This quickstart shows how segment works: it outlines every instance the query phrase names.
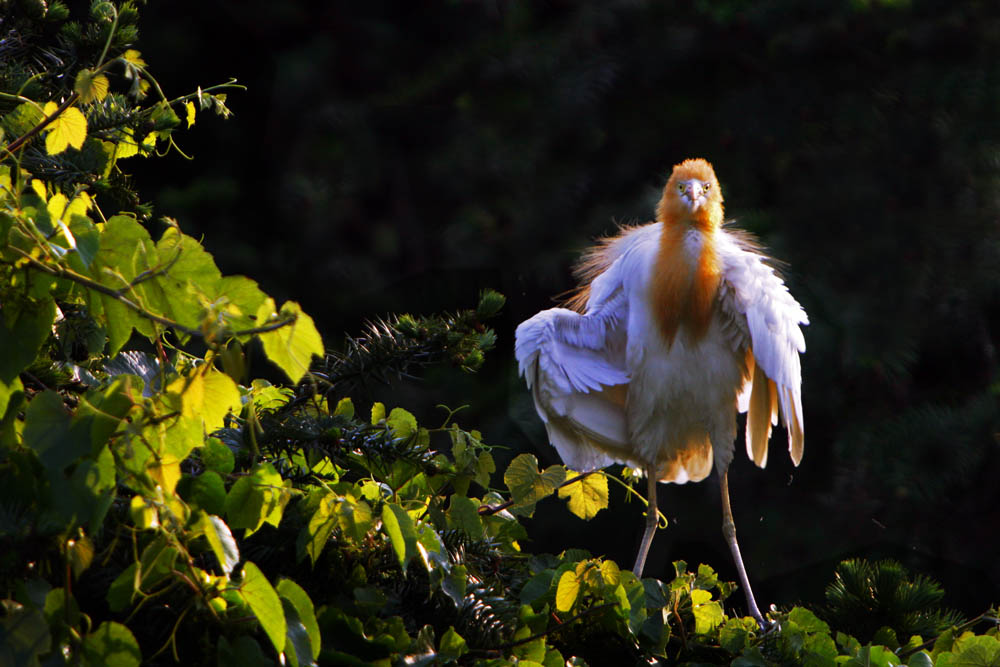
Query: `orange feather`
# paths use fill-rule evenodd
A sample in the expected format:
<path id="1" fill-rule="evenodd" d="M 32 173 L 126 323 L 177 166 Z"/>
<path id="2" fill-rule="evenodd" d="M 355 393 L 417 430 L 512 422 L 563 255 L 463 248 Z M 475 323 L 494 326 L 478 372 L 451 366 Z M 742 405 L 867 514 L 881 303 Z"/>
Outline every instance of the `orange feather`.
<path id="1" fill-rule="evenodd" d="M 668 344 L 672 342 L 679 329 L 684 328 L 696 340 L 704 336 L 710 324 L 721 275 L 721 268 L 715 247 L 714 233 L 722 225 L 723 213 L 721 192 L 712 166 L 705 160 L 689 159 L 675 167 L 657 207 L 657 221 L 664 225 L 651 288 L 651 297 L 661 333 Z M 693 212 L 683 203 L 678 193 L 683 184 L 690 179 L 696 179 L 708 186 L 706 203 Z M 691 244 L 693 234 L 697 235 Z"/>

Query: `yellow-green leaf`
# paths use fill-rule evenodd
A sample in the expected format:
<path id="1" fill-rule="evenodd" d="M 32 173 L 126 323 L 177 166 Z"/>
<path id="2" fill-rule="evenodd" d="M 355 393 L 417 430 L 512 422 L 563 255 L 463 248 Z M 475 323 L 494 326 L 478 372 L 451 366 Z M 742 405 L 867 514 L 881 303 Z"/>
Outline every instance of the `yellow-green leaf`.
<path id="1" fill-rule="evenodd" d="M 585 520 L 591 519 L 600 511 L 609 506 L 607 477 L 602 473 L 598 472 L 589 475 L 578 481 L 559 488 L 558 493 L 559 498 L 568 499 L 568 507 L 573 514 Z"/>
<path id="2" fill-rule="evenodd" d="M 129 49 L 120 57 L 127 62 L 135 66 L 144 67 L 146 66 L 146 62 L 142 59 L 141 54 L 138 50 L 133 49 Z"/>
<path id="3" fill-rule="evenodd" d="M 256 617 L 261 626 L 279 654 L 284 650 L 286 639 L 286 620 L 279 596 L 266 577 L 253 562 L 247 562 L 244 567 L 243 574 L 243 581 L 238 591 Z"/>
<path id="4" fill-rule="evenodd" d="M 74 89 L 80 96 L 80 100 L 84 103 L 88 103 L 95 100 L 100 101 L 104 99 L 108 93 L 109 85 L 108 79 L 104 74 L 96 73 L 92 70 L 88 69 L 82 69 L 77 74 L 74 85 Z"/>
<path id="5" fill-rule="evenodd" d="M 572 608 L 576 601 L 580 591 L 580 581 L 575 571 L 569 570 L 562 574 L 559 580 L 556 595 L 556 609 L 561 612 L 567 612 Z"/>
<path id="6" fill-rule="evenodd" d="M 129 509 L 130 515 L 135 526 L 141 529 L 157 528 L 160 524 L 155 506 L 142 495 L 135 495 L 131 500 Z"/>
<path id="7" fill-rule="evenodd" d="M 621 579 L 621 571 L 617 564 L 614 561 L 606 560 L 601 563 L 600 570 L 603 579 L 606 584 L 613 586 L 618 586 Z"/>
<path id="8" fill-rule="evenodd" d="M 230 529 L 223 519 L 214 515 L 202 514 L 199 526 L 206 538 L 222 570 L 226 575 L 230 574 L 240 559 L 239 549 Z"/>
<path id="9" fill-rule="evenodd" d="M 418 538 L 413 520 L 401 506 L 387 502 L 383 507 L 382 512 L 383 525 L 387 532 L 401 568 L 405 571 L 407 562 L 418 553 L 417 546 Z"/>
<path id="10" fill-rule="evenodd" d="M 565 467 L 560 465 L 552 465 L 543 472 L 538 472 L 536 456 L 528 454 L 521 454 L 510 463 L 504 475 L 504 480 L 510 491 L 513 499 L 517 505 L 530 505 L 553 493 L 565 479 L 566 473 Z"/>
<path id="11" fill-rule="evenodd" d="M 354 408 L 353 403 L 350 397 L 344 397 L 338 401 L 334 412 L 334 416 L 340 416 L 346 419 L 352 419 L 354 416 Z"/>
<path id="12" fill-rule="evenodd" d="M 299 304 L 289 301 L 284 304 L 277 315 L 278 319 L 290 319 L 289 323 L 274 330 L 259 334 L 267 357 L 286 373 L 293 383 L 298 383 L 308 371 L 313 357 L 322 357 L 324 350 L 322 339 L 311 317 L 301 310 Z M 274 301 L 269 297 L 257 312 L 258 320 L 262 325 L 274 321 L 275 311 Z"/>
<path id="13" fill-rule="evenodd" d="M 230 377 L 213 369 L 206 373 L 196 372 L 192 377 L 180 378 L 168 386 L 168 392 L 180 394 L 182 402 L 182 414 L 187 417 L 202 421 L 205 431 L 212 432 L 224 426 L 224 419 L 230 410 L 239 411 L 241 407 L 241 399 L 238 387 Z"/>
<path id="14" fill-rule="evenodd" d="M 692 602 L 692 610 L 696 621 L 695 630 L 696 634 L 706 634 L 723 622 L 723 612 L 720 604 L 716 601 L 711 601 L 711 592 L 701 589 L 693 589 L 690 594 Z"/>
<path id="15" fill-rule="evenodd" d="M 394 436 L 398 438 L 407 438 L 418 430 L 417 422 L 414 416 L 405 409 L 397 407 L 392 409 L 386 421 L 388 426 L 392 431 Z"/>
<path id="16" fill-rule="evenodd" d="M 184 104 L 186 111 L 186 117 L 187 127 L 189 128 L 195 124 L 196 116 L 196 111 L 194 103 L 192 101 L 188 101 Z"/>
<path id="17" fill-rule="evenodd" d="M 75 107 L 70 107 L 65 110 L 48 125 L 48 133 L 45 140 L 46 150 L 49 154 L 53 155 L 63 152 L 69 145 L 80 150 L 87 135 L 87 120 L 81 111 Z M 51 116 L 59 107 L 51 101 L 46 104 L 44 111 L 46 116 Z"/>

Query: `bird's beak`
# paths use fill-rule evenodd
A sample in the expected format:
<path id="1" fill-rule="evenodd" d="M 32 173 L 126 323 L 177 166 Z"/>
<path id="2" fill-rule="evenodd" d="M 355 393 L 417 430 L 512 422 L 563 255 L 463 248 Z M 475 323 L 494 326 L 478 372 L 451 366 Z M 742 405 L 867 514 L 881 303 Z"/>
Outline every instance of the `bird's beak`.
<path id="1" fill-rule="evenodd" d="M 703 189 L 701 184 L 696 181 L 694 181 L 687 184 L 687 196 L 691 204 L 692 211 L 697 211 L 703 203 Z"/>

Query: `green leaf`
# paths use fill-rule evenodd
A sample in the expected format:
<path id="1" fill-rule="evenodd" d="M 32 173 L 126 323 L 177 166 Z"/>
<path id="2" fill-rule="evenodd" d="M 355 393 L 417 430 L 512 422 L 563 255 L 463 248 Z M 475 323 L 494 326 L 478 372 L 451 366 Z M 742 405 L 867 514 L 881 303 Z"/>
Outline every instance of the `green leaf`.
<path id="1" fill-rule="evenodd" d="M 202 509 L 208 514 L 221 514 L 225 512 L 226 493 L 224 483 L 220 475 L 212 470 L 207 470 L 192 480 L 189 493 L 186 499 L 196 507 Z"/>
<path id="2" fill-rule="evenodd" d="M 221 569 L 226 575 L 230 574 L 240 559 L 239 548 L 227 524 L 218 516 L 203 514 L 199 525 L 216 557 Z"/>
<path id="3" fill-rule="evenodd" d="M 416 419 L 411 413 L 402 408 L 397 407 L 392 409 L 386 421 L 388 427 L 392 430 L 393 434 L 396 438 L 404 439 L 409 437 L 417 431 L 418 427 Z"/>
<path id="4" fill-rule="evenodd" d="M 63 110 L 47 127 L 47 134 L 45 140 L 46 152 L 52 156 L 60 153 L 70 146 L 80 150 L 87 135 L 87 121 L 85 116 L 78 108 L 71 106 Z M 58 110 L 58 105 L 52 101 L 48 101 L 44 108 L 45 115 L 50 116 Z"/>
<path id="5" fill-rule="evenodd" d="M 214 303 L 223 296 L 226 300 L 230 296 L 221 291 L 222 276 L 213 258 L 197 240 L 180 232 L 177 227 L 168 227 L 155 245 L 162 275 L 141 285 L 140 290 L 148 302 L 169 317 L 189 328 L 199 328 L 203 323 L 207 304 Z"/>
<path id="6" fill-rule="evenodd" d="M 286 663 L 292 667 L 298 667 L 303 665 L 312 667 L 316 665 L 312 657 L 313 647 L 305 627 L 301 621 L 295 608 L 289 600 L 281 597 L 281 602 L 286 624 L 285 649 L 283 653 L 281 662 Z"/>
<path id="7" fill-rule="evenodd" d="M 313 603 L 304 589 L 290 579 L 281 579 L 277 586 L 277 592 L 282 599 L 288 601 L 294 608 L 308 636 L 312 650 L 312 659 L 318 658 L 321 647 L 321 638 L 320 629 L 317 621 Z"/>
<path id="8" fill-rule="evenodd" d="M 249 476 L 241 477 L 233 486 L 226 497 L 225 510 L 230 528 L 234 530 L 244 528 L 251 534 L 260 528 L 265 522 L 277 526 L 280 522 L 284 509 L 291 497 L 291 493 L 271 463 L 257 464 Z"/>
<path id="9" fill-rule="evenodd" d="M 449 524 L 461 530 L 469 536 L 479 540 L 483 535 L 483 524 L 478 512 L 479 504 L 468 497 L 457 495 L 451 496 L 448 512 Z"/>
<path id="10" fill-rule="evenodd" d="M 448 629 L 442 636 L 439 643 L 439 654 L 448 659 L 456 660 L 469 651 L 468 650 L 466 640 L 456 631 L 452 625 Z"/>
<path id="11" fill-rule="evenodd" d="M 124 569 L 112 582 L 106 595 L 107 600 L 110 608 L 113 612 L 118 613 L 124 610 L 130 605 L 135 592 L 136 574 L 138 566 L 137 562 L 132 562 L 129 566 Z"/>
<path id="12" fill-rule="evenodd" d="M 86 663 L 94 666 L 119 667 L 131 667 L 141 665 L 142 655 L 138 644 L 131 632 L 125 625 L 109 621 L 101 624 L 95 631 L 84 638 L 82 645 L 82 652 Z"/>
<path id="13" fill-rule="evenodd" d="M 284 651 L 286 638 L 286 622 L 280 598 L 266 577 L 254 563 L 249 561 L 243 566 L 242 581 L 238 590 L 239 594 L 249 607 L 274 646 L 279 655 Z"/>
<path id="14" fill-rule="evenodd" d="M 807 632 L 814 633 L 823 633 L 829 635 L 830 631 L 828 624 L 821 620 L 811 611 L 802 607 L 794 607 L 789 614 L 788 619 L 796 624 Z"/>
<path id="15" fill-rule="evenodd" d="M 550 590 L 555 573 L 553 569 L 545 569 L 534 576 L 523 586 L 519 595 L 520 602 L 523 604 L 531 604 L 546 594 Z"/>
<path id="16" fill-rule="evenodd" d="M 572 483 L 558 489 L 558 497 L 568 499 L 568 506 L 571 512 L 582 519 L 587 520 L 592 519 L 600 510 L 608 508 L 608 485 L 606 476 L 600 472 L 591 474 L 577 482 Z"/>
<path id="17" fill-rule="evenodd" d="M 331 535 L 338 522 L 335 512 L 336 499 L 333 494 L 328 494 L 322 500 L 314 513 L 305 529 L 305 552 L 310 558 L 314 566 Z"/>
<path id="18" fill-rule="evenodd" d="M 63 469 L 78 458 L 90 452 L 90 440 L 74 436 L 70 430 L 71 418 L 63 403 L 62 397 L 55 391 L 47 390 L 35 396 L 29 405 L 25 415 L 24 444 L 33 450 L 51 475 L 61 473 Z"/>
<path id="19" fill-rule="evenodd" d="M 10 398 L 16 393 L 24 390 L 17 376 L 35 360 L 41 347 L 49 337 L 55 317 L 55 302 L 51 299 L 46 299 L 40 302 L 28 303 L 19 309 L 7 303 L 0 314 L 0 348 L 3 352 L 0 356 L 0 418 L 6 412 Z"/>
<path id="20" fill-rule="evenodd" d="M 526 453 L 518 456 L 510 463 L 504 475 L 504 480 L 509 490 L 516 506 L 531 508 L 538 501 L 550 495 L 565 481 L 566 473 L 565 467 L 560 465 L 551 466 L 539 474 L 536 457 Z"/>
<path id="21" fill-rule="evenodd" d="M 933 663 L 929 655 L 924 651 L 920 651 L 910 657 L 907 662 L 908 667 L 933 667 Z"/>
<path id="22" fill-rule="evenodd" d="M 418 554 L 417 545 L 418 538 L 413 520 L 401 506 L 391 503 L 385 503 L 382 510 L 382 521 L 398 559 L 400 567 L 405 573 L 406 565 L 410 559 Z"/>
<path id="23" fill-rule="evenodd" d="M 221 474 L 228 474 L 233 472 L 235 465 L 235 458 L 229 447 L 219 439 L 215 437 L 207 438 L 204 446 L 200 451 L 201 459 L 206 468 Z"/>
<path id="24" fill-rule="evenodd" d="M 239 412 L 242 406 L 240 393 L 238 388 L 231 378 L 223 373 L 212 370 L 205 372 L 198 368 L 192 375 L 179 378 L 169 385 L 167 390 L 181 397 L 183 416 L 201 423 L 206 433 L 215 431 L 224 426 L 224 418 L 230 411 Z"/>
<path id="25" fill-rule="evenodd" d="M 80 96 L 80 101 L 85 104 L 96 100 L 100 101 L 104 99 L 108 93 L 109 85 L 108 79 L 104 74 L 96 73 L 92 70 L 84 68 L 77 73 L 74 84 L 74 89 Z"/>
<path id="26" fill-rule="evenodd" d="M 356 499 L 352 496 L 338 497 L 337 510 L 338 524 L 344 537 L 351 539 L 356 543 L 361 543 L 374 523 L 370 506 L 362 499 Z"/>
<path id="27" fill-rule="evenodd" d="M 698 634 L 707 634 L 716 627 L 723 622 L 723 611 L 719 602 L 711 600 L 711 592 L 700 589 L 693 589 L 690 594 L 692 605 L 692 609 L 696 623 L 695 632 Z"/>
<path id="28" fill-rule="evenodd" d="M 892 667 L 900 664 L 899 658 L 890 650 L 882 646 L 863 646 L 856 656 L 843 663 L 846 667 Z"/>
<path id="29" fill-rule="evenodd" d="M 13 665 L 39 665 L 39 657 L 49 653 L 52 643 L 49 626 L 43 613 L 37 609 L 17 605 L 12 609 L 8 608 L 4 616 L 0 618 L 0 662 Z"/>
<path id="30" fill-rule="evenodd" d="M 132 217 L 117 214 L 108 220 L 100 237 L 100 245 L 91 269 L 95 279 L 106 286 L 116 290 L 126 290 L 125 296 L 135 298 L 130 289 L 130 284 L 140 272 L 149 269 L 157 263 L 156 251 L 148 231 Z M 148 336 L 152 336 L 154 332 L 148 321 L 113 297 L 104 294 L 96 295 L 104 309 L 105 326 L 109 340 L 108 356 L 116 356 L 131 335 L 133 328 Z M 138 257 L 139 269 L 135 266 Z"/>
<path id="31" fill-rule="evenodd" d="M 958 639 L 952 649 L 953 656 L 950 663 L 951 667 L 1000 667 L 1000 640 L 995 636 L 966 634 Z"/>
<path id="32" fill-rule="evenodd" d="M 293 383 L 298 383 L 308 371 L 313 357 L 322 357 L 325 351 L 321 337 L 312 319 L 302 311 L 297 303 L 289 301 L 284 304 L 277 316 L 280 319 L 292 318 L 290 323 L 275 330 L 259 334 L 265 352 L 268 358 L 287 374 Z M 275 306 L 272 299 L 268 299 L 257 312 L 258 322 L 261 326 L 269 322 L 275 314 Z"/>
<path id="33" fill-rule="evenodd" d="M 577 600 L 581 586 L 581 582 L 575 570 L 568 570 L 562 574 L 559 580 L 556 595 L 556 609 L 561 612 L 567 612 L 571 610 Z"/>
<path id="34" fill-rule="evenodd" d="M 261 290 L 256 282 L 244 276 L 226 276 L 221 278 L 218 285 L 218 295 L 226 299 L 229 305 L 224 312 L 224 318 L 228 327 L 234 331 L 245 330 L 255 328 L 258 324 L 255 318 L 260 308 L 267 299 L 267 295 Z M 250 340 L 245 335 L 241 340 Z"/>
<path id="35" fill-rule="evenodd" d="M 345 397 L 339 400 L 334 411 L 334 416 L 338 416 L 347 419 L 353 419 L 355 411 L 353 403 L 350 397 Z"/>

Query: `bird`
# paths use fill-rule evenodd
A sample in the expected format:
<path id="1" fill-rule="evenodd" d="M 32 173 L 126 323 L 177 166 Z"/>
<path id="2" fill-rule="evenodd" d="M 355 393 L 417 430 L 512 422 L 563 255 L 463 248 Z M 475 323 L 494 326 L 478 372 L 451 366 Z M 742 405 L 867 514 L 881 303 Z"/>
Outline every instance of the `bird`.
<path id="1" fill-rule="evenodd" d="M 633 571 L 640 578 L 658 522 L 657 482 L 687 483 L 705 479 L 715 466 L 720 482 L 723 531 L 751 614 L 763 630 L 766 624 L 755 601 L 737 541 L 728 487 L 728 470 L 734 455 L 738 413 L 746 413 L 745 440 L 747 455 L 761 469 L 767 464 L 769 438 L 780 417 L 787 432 L 789 454 L 795 467 L 801 462 L 804 440 L 800 355 L 806 351 L 802 327 L 809 319 L 753 236 L 724 221 L 723 197 L 712 163 L 697 157 L 674 165 L 655 210 L 655 222 L 620 227 L 617 234 L 600 240 L 584 253 L 575 271 L 581 285 L 561 306 L 543 310 L 519 324 L 515 334 L 515 356 L 550 441 L 567 467 L 583 473 L 620 463 L 645 473 L 648 487 L 645 526 Z"/>

